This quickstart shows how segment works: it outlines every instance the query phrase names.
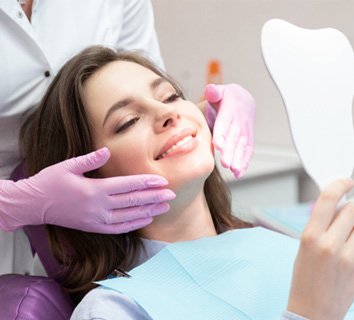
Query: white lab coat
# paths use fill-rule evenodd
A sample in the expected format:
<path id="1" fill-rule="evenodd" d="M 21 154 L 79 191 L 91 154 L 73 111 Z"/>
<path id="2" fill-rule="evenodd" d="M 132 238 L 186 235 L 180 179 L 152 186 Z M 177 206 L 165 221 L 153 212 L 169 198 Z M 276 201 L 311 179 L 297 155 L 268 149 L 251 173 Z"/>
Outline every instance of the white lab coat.
<path id="1" fill-rule="evenodd" d="M 53 77 L 67 60 L 86 47 L 91 45 L 98 44 L 116 48 L 144 50 L 156 63 L 163 67 L 161 56 L 154 26 L 154 18 L 150 0 L 52 0 L 48 1 L 40 0 L 33 0 L 32 17 L 30 23 L 18 2 L 14 0 L 0 0 L 0 179 L 6 179 L 21 160 L 18 150 L 18 134 L 23 116 L 26 112 L 37 105 Z M 0 274 L 15 271 L 32 272 L 32 262 L 28 261 L 28 245 L 15 244 L 15 239 L 23 239 L 22 229 L 13 233 L 5 233 L 0 230 Z"/>

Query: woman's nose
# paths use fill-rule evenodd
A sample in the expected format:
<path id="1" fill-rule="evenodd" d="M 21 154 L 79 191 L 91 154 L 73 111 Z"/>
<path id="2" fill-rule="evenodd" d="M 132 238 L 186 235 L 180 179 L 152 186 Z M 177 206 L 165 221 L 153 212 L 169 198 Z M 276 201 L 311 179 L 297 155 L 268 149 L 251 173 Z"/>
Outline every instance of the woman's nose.
<path id="1" fill-rule="evenodd" d="M 157 132 L 161 132 L 168 129 L 173 126 L 177 125 L 178 121 L 180 120 L 180 116 L 175 107 L 169 104 L 162 104 L 156 108 L 155 123 L 155 131 Z"/>

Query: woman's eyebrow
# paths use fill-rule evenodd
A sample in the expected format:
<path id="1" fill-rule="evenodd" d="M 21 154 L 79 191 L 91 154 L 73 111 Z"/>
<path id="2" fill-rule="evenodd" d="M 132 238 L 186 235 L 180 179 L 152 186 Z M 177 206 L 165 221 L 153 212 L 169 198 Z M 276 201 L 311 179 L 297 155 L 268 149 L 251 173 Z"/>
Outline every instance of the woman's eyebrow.
<path id="1" fill-rule="evenodd" d="M 169 81 L 167 79 L 163 78 L 158 78 L 153 81 L 152 82 L 150 85 L 151 89 L 155 89 L 161 84 L 166 82 L 169 83 Z"/>
<path id="2" fill-rule="evenodd" d="M 118 101 L 112 105 L 106 114 L 106 115 L 103 121 L 102 127 L 104 127 L 105 124 L 108 119 L 112 114 L 113 113 L 117 110 L 121 108 L 126 106 L 131 103 L 131 100 L 129 99 L 126 99 Z"/>
<path id="3" fill-rule="evenodd" d="M 103 121 L 102 127 L 104 127 L 105 124 L 109 117 L 117 110 L 121 108 L 126 106 L 131 103 L 131 100 L 129 99 L 125 99 L 123 100 L 117 101 L 117 102 L 113 104 L 107 112 L 105 117 Z M 153 91 L 155 89 L 160 85 L 165 82 L 169 83 L 169 81 L 167 79 L 163 78 L 157 78 L 151 82 L 150 87 Z"/>

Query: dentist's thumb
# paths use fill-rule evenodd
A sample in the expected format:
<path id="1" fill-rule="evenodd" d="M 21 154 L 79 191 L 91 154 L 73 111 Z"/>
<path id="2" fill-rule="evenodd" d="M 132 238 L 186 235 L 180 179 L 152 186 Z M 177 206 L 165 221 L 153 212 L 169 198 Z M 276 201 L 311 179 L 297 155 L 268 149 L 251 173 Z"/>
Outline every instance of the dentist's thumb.
<path id="1" fill-rule="evenodd" d="M 224 95 L 224 85 L 222 85 L 208 84 L 205 88 L 204 95 L 207 101 L 212 104 L 217 103 L 221 101 Z"/>
<path id="2" fill-rule="evenodd" d="M 97 169 L 103 166 L 107 162 L 110 157 L 110 152 L 108 148 L 104 147 L 93 152 L 64 161 L 62 164 L 65 169 L 70 172 L 78 175 L 90 171 Z"/>

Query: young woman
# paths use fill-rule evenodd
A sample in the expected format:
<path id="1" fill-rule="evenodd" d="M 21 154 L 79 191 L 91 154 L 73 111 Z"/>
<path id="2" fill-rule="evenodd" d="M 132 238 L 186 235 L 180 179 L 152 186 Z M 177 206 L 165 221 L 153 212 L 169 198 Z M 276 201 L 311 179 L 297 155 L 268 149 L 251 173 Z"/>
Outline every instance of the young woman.
<path id="1" fill-rule="evenodd" d="M 100 235 L 52 226 L 48 228 L 54 254 L 64 266 L 63 286 L 79 300 L 94 286 L 91 282 L 105 279 L 115 269 L 127 271 L 147 260 L 168 243 L 215 236 L 227 230 L 247 226 L 232 215 L 227 190 L 214 165 L 213 149 L 210 132 L 203 114 L 194 104 L 184 99 L 182 92 L 172 80 L 149 61 L 136 53 L 117 53 L 107 48 L 93 47 L 82 52 L 67 63 L 58 74 L 49 88 L 38 110 L 30 116 L 22 131 L 22 140 L 29 174 L 33 174 L 50 165 L 104 147 L 103 152 L 111 152 L 110 160 L 102 167 L 88 174 L 91 178 L 133 175 L 145 173 L 157 174 L 165 177 L 176 196 L 170 203 L 169 213 L 156 217 L 152 224 L 137 231 L 119 235 Z M 354 298 L 354 256 L 352 231 L 354 225 L 353 206 L 348 204 L 336 216 L 336 206 L 342 195 L 354 186 L 351 180 L 336 181 L 320 197 L 314 209 L 311 220 L 304 234 L 296 262 L 288 309 L 283 315 L 284 319 L 303 319 L 299 315 L 312 319 L 342 319 Z M 146 311 L 131 299 L 115 291 L 95 289 L 83 300 L 74 313 L 73 319 L 151 319 Z M 128 210 L 127 215 L 137 214 L 134 210 Z"/>
<path id="2" fill-rule="evenodd" d="M 22 227 L 32 225 L 53 224 L 85 231 L 105 234 L 126 232 L 137 229 L 152 222 L 153 216 L 165 213 L 161 211 L 163 206 L 156 206 L 158 210 L 145 204 L 161 203 L 169 200 L 170 193 L 161 191 L 158 201 L 153 193 L 148 197 L 145 191 L 158 184 L 163 188 L 167 183 L 163 177 L 143 175 L 116 177 L 106 181 L 87 179 L 83 173 L 97 168 L 107 160 L 109 155 L 105 153 L 90 153 L 74 160 L 52 166 L 32 177 L 14 183 L 11 178 L 19 177 L 20 168 L 15 169 L 22 161 L 18 149 L 18 137 L 21 121 L 26 112 L 35 109 L 57 72 L 67 60 L 89 45 L 98 44 L 114 48 L 135 49 L 144 50 L 158 65 L 164 66 L 154 25 L 153 7 L 150 0 L 109 0 L 104 2 L 93 0 L 72 0 L 50 1 L 24 0 L 0 0 L 0 43 L 1 49 L 0 72 L 4 80 L 0 85 L 0 250 L 3 254 L 0 260 L 0 274 L 16 272 L 25 273 L 31 272 L 33 261 L 32 255 Z M 239 86 L 219 85 L 205 97 L 219 112 L 213 113 L 214 108 L 207 104 L 211 121 L 215 122 L 213 138 L 221 152 L 221 163 L 239 177 L 246 171 L 253 152 L 253 129 L 255 106 L 244 104 Z M 134 204 L 141 206 L 139 213 L 127 220 L 123 220 L 125 210 L 131 207 L 130 203 L 121 204 L 119 198 L 129 192 L 135 195 Z M 229 129 L 231 123 L 237 130 L 232 131 L 228 140 L 221 139 Z M 77 201 L 82 205 L 79 213 L 76 206 Z M 30 228 L 27 233 L 30 238 L 34 231 Z M 64 189 L 67 193 L 65 198 L 60 197 Z M 114 210 L 114 215 L 109 215 L 110 210 Z"/>

